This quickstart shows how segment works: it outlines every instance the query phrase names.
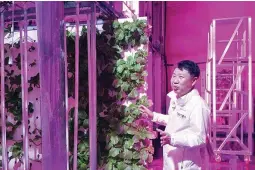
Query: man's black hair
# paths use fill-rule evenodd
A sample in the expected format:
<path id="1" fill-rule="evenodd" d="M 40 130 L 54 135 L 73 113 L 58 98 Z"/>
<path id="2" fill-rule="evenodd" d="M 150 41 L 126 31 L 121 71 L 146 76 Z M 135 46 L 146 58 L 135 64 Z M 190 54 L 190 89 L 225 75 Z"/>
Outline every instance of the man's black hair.
<path id="1" fill-rule="evenodd" d="M 183 70 L 184 69 L 188 71 L 191 76 L 198 77 L 200 76 L 200 69 L 198 65 L 192 61 L 188 60 L 182 60 L 184 61 L 180 61 L 177 65 L 177 67 L 181 70 Z"/>

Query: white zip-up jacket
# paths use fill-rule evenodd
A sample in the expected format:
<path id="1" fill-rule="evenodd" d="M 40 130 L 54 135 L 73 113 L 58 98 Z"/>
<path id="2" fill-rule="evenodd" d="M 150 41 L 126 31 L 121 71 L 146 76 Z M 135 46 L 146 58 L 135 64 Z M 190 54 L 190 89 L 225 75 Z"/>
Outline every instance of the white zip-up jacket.
<path id="1" fill-rule="evenodd" d="M 169 109 L 167 115 L 162 114 L 153 112 L 153 122 L 166 126 L 165 130 L 171 137 L 171 143 L 169 146 L 168 144 L 163 146 L 163 160 L 164 158 L 163 169 L 166 170 L 199 170 L 204 169 L 202 165 L 202 160 L 201 153 L 206 151 L 206 138 L 208 134 L 208 130 L 210 121 L 210 113 L 208 107 L 206 103 L 200 96 L 197 90 L 194 89 L 187 94 L 177 99 L 176 95 L 173 91 L 168 94 L 171 100 Z"/>

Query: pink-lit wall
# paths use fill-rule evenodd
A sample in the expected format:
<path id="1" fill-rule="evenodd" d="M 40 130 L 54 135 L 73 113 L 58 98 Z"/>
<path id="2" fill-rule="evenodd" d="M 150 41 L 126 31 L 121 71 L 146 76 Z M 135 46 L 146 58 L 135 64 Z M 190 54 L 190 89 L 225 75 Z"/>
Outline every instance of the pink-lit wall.
<path id="1" fill-rule="evenodd" d="M 177 62 L 183 59 L 189 59 L 193 60 L 197 62 L 205 62 L 207 55 L 207 36 L 212 19 L 248 16 L 252 17 L 252 34 L 253 47 L 254 47 L 255 43 L 255 2 L 167 2 L 166 35 L 166 47 L 167 63 L 172 64 Z M 255 69 L 253 69 L 253 97 L 255 94 Z M 170 80 L 171 73 L 172 67 L 168 67 L 168 80 Z M 200 65 L 201 70 L 205 70 L 205 63 Z M 255 47 L 253 50 L 253 61 L 255 61 Z M 168 89 L 170 90 L 170 84 Z"/>

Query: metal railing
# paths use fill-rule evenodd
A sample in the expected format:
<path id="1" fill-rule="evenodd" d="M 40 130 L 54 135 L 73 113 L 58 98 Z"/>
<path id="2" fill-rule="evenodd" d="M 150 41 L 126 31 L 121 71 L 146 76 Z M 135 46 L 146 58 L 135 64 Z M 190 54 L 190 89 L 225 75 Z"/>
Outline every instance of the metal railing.
<path id="1" fill-rule="evenodd" d="M 216 160 L 220 161 L 222 155 L 244 155 L 244 160 L 249 162 L 252 154 L 253 113 L 252 107 L 252 65 L 251 42 L 251 17 L 238 17 L 234 18 L 213 19 L 208 36 L 208 56 L 206 66 L 206 81 L 205 98 L 211 109 L 212 114 L 211 139 L 212 145 L 217 156 Z M 240 149 L 236 150 L 229 146 L 232 141 L 238 144 Z M 217 119 L 223 119 L 226 125 L 219 125 Z M 244 128 L 245 119 L 248 122 L 246 131 Z M 247 134 L 247 143 L 244 139 L 245 134 Z M 229 79 L 227 85 L 223 82 Z M 247 88 L 243 87 L 245 83 L 249 87 Z M 227 34 L 234 30 L 232 34 Z M 221 81 L 223 85 L 219 85 Z"/>

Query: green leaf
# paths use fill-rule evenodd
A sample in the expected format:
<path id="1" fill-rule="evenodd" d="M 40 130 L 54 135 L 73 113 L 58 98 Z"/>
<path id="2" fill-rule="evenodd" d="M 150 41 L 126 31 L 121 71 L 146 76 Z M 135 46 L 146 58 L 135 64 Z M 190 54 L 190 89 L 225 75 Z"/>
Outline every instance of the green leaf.
<path id="1" fill-rule="evenodd" d="M 84 119 L 83 124 L 84 127 L 88 127 L 89 123 L 89 120 L 88 119 Z"/>
<path id="2" fill-rule="evenodd" d="M 118 28 L 120 24 L 119 23 L 118 21 L 114 21 L 113 24 L 113 28 Z"/>
<path id="3" fill-rule="evenodd" d="M 109 152 L 109 156 L 114 157 L 115 157 L 120 154 L 121 149 L 119 148 L 111 148 Z"/>
<path id="4" fill-rule="evenodd" d="M 125 62 L 123 59 L 119 59 L 119 61 L 118 59 L 116 65 L 119 66 L 126 63 Z"/>
<path id="5" fill-rule="evenodd" d="M 127 59 L 127 64 L 130 66 L 134 64 L 134 58 L 132 56 L 128 56 Z"/>
<path id="6" fill-rule="evenodd" d="M 132 166 L 131 165 L 127 165 L 127 167 L 123 170 L 132 170 Z"/>
<path id="7" fill-rule="evenodd" d="M 135 40 L 134 38 L 131 42 L 131 45 L 134 46 L 135 46 L 136 41 Z"/>
<path id="8" fill-rule="evenodd" d="M 121 92 L 117 94 L 117 99 L 119 100 L 123 98 L 122 93 Z"/>
<path id="9" fill-rule="evenodd" d="M 106 165 L 105 169 L 106 167 L 106 170 L 112 170 L 113 166 L 113 163 L 109 161 Z"/>
<path id="10" fill-rule="evenodd" d="M 132 148 L 134 144 L 134 140 L 131 138 L 132 139 L 128 139 L 128 140 L 124 142 L 124 147 L 130 149 Z"/>
<path id="11" fill-rule="evenodd" d="M 122 80 L 118 80 L 116 87 L 118 88 L 119 87 L 123 84 L 123 81 Z"/>
<path id="12" fill-rule="evenodd" d="M 117 71 L 118 73 L 122 73 L 124 69 L 124 65 L 121 65 L 117 67 Z"/>
<path id="13" fill-rule="evenodd" d="M 128 91 L 128 90 L 130 86 L 127 82 L 125 82 L 121 85 L 121 89 L 124 91 Z"/>
<path id="14" fill-rule="evenodd" d="M 88 144 L 84 143 L 80 143 L 78 146 L 78 150 L 80 151 L 84 151 L 88 150 Z"/>
<path id="15" fill-rule="evenodd" d="M 124 36 L 124 32 L 122 31 L 121 31 L 118 36 L 117 39 L 118 40 L 120 41 L 123 40 Z"/>
<path id="16" fill-rule="evenodd" d="M 140 155 L 142 160 L 146 161 L 147 160 L 149 155 L 148 151 L 147 151 L 143 149 L 142 151 L 141 149 Z"/>
<path id="17" fill-rule="evenodd" d="M 127 116 L 129 117 L 127 123 L 131 123 L 134 122 L 134 118 L 131 116 Z"/>
<path id="18" fill-rule="evenodd" d="M 132 73 L 131 76 L 131 80 L 137 80 L 138 78 L 136 75 L 136 73 Z"/>
<path id="19" fill-rule="evenodd" d="M 122 51 L 123 51 L 121 47 L 117 45 L 116 45 L 111 48 L 113 48 L 117 49 L 120 54 Z"/>
<path id="20" fill-rule="evenodd" d="M 139 72 L 141 70 L 141 66 L 142 65 L 138 64 L 134 66 L 134 70 L 137 72 Z"/>
<path id="21" fill-rule="evenodd" d="M 117 168 L 118 170 L 122 170 L 126 168 L 127 166 L 128 165 L 123 162 L 118 162 L 117 164 Z"/>
<path id="22" fill-rule="evenodd" d="M 130 116 L 127 116 L 121 121 L 125 123 L 126 122 L 127 123 L 131 123 L 135 120 L 134 119 L 133 117 L 129 115 Z M 127 133 L 128 133 L 128 132 L 127 131 Z"/>
<path id="23" fill-rule="evenodd" d="M 133 135 L 137 133 L 137 130 L 134 128 L 130 127 L 126 130 L 127 134 L 129 134 Z M 133 140 L 134 140 L 134 139 L 133 138 Z"/>
<path id="24" fill-rule="evenodd" d="M 134 98 L 138 97 L 138 93 L 136 89 L 133 89 L 129 94 L 128 96 L 132 98 Z M 131 78 L 132 80 L 132 75 Z"/>
<path id="25" fill-rule="evenodd" d="M 79 165 L 80 169 L 86 169 L 87 165 L 86 164 L 81 162 L 80 167 Z"/>
<path id="26" fill-rule="evenodd" d="M 128 77 L 126 78 L 130 77 L 130 71 L 129 70 L 125 70 L 123 73 L 124 77 Z"/>
<path id="27" fill-rule="evenodd" d="M 125 159 L 130 159 L 131 161 L 132 157 L 132 151 L 128 150 L 129 149 L 124 149 L 123 155 Z"/>
<path id="28" fill-rule="evenodd" d="M 148 169 L 141 165 L 137 167 L 140 169 L 138 170 L 146 170 Z"/>
<path id="29" fill-rule="evenodd" d="M 140 170 L 140 166 L 139 166 L 135 164 L 133 164 L 132 170 Z"/>
<path id="30" fill-rule="evenodd" d="M 129 29 L 130 28 L 130 24 L 127 23 L 126 26 L 125 24 L 123 28 L 125 29 Z"/>
<path id="31" fill-rule="evenodd" d="M 125 42 L 128 43 L 129 41 L 130 36 L 129 38 L 129 36 L 125 36 Z"/>
<path id="32" fill-rule="evenodd" d="M 140 41 L 141 44 L 147 44 L 147 37 L 145 36 L 141 36 Z"/>
<path id="33" fill-rule="evenodd" d="M 132 111 L 132 116 L 137 117 L 139 114 L 140 116 L 140 111 L 137 109 L 136 109 Z"/>
<path id="34" fill-rule="evenodd" d="M 140 159 L 140 152 L 134 151 L 132 156 L 134 160 L 135 159 Z"/>
<path id="35" fill-rule="evenodd" d="M 136 29 L 136 25 L 133 23 L 131 23 L 130 30 L 132 32 Z"/>
<path id="36" fill-rule="evenodd" d="M 117 136 L 111 136 L 111 140 L 110 138 L 112 144 L 114 145 L 118 143 L 119 141 L 119 137 Z"/>
<path id="37" fill-rule="evenodd" d="M 137 136 L 139 139 L 147 139 L 145 138 L 151 139 L 155 139 L 155 137 L 156 137 L 154 133 L 146 130 L 147 129 L 142 129 L 144 130 L 139 131 L 139 135 L 138 133 Z"/>

